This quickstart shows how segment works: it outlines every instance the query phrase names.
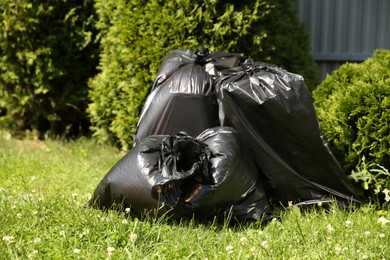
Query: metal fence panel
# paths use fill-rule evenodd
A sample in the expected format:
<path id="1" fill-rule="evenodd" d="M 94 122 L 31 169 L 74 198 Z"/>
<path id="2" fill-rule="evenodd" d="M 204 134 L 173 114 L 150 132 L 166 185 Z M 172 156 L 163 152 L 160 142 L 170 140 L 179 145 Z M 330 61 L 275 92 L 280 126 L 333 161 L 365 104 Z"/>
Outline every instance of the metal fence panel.
<path id="1" fill-rule="evenodd" d="M 319 66 L 320 70 L 321 79 L 323 79 L 334 70 L 338 68 L 342 63 L 348 62 L 360 62 L 371 56 L 375 49 L 390 49 L 390 0 L 295 0 L 295 4 L 298 14 L 304 23 L 311 37 L 311 45 L 313 55 Z"/>

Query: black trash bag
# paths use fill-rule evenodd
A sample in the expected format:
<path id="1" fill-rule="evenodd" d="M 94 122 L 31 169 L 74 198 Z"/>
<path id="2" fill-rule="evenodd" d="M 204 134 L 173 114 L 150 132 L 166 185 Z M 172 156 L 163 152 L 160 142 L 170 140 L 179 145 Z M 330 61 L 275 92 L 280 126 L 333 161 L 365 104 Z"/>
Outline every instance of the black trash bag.
<path id="1" fill-rule="evenodd" d="M 152 198 L 150 191 L 154 183 L 154 178 L 158 173 L 159 154 L 161 143 L 166 136 L 150 136 L 134 147 L 122 158 L 114 165 L 97 186 L 91 199 L 88 205 L 104 209 L 110 209 L 117 205 L 123 207 L 131 207 L 138 212 L 142 212 L 157 208 L 157 204 L 156 200 Z"/>
<path id="2" fill-rule="evenodd" d="M 233 217 L 240 219 L 251 219 L 260 220 L 264 214 L 268 214 L 268 201 L 261 183 L 258 179 L 257 169 L 252 158 L 243 147 L 238 134 L 234 129 L 226 127 L 216 127 L 205 131 L 196 138 L 183 134 L 179 134 L 175 136 L 150 136 L 143 139 L 107 173 L 96 189 L 89 204 L 102 208 L 111 208 L 115 203 L 120 204 L 124 207 L 131 207 L 132 212 L 143 213 L 154 211 L 159 215 L 168 214 L 177 218 L 186 217 L 209 218 L 222 215 L 229 210 Z"/>
<path id="3" fill-rule="evenodd" d="M 337 161 L 332 154 L 322 133 L 312 102 L 311 96 L 301 76 L 287 72 L 274 65 L 258 62 L 247 62 L 246 64 L 234 69 L 222 71 L 216 83 L 217 94 L 220 101 L 220 115 L 221 125 L 232 126 L 240 133 L 243 140 L 254 156 L 256 164 L 261 171 L 261 175 L 269 197 L 286 205 L 288 201 L 319 203 L 322 199 L 333 197 L 343 206 L 348 206 L 350 200 L 357 202 L 357 194 Z"/>
<path id="4" fill-rule="evenodd" d="M 162 64 L 154 83 L 152 90 L 147 99 L 142 110 L 135 134 L 133 138 L 133 144 L 136 145 L 141 139 L 151 135 L 171 135 L 183 131 L 192 136 L 196 136 L 208 128 L 212 127 L 219 126 L 218 109 L 213 83 L 213 76 L 209 73 L 216 73 L 215 70 L 235 67 L 245 59 L 241 55 L 218 52 L 211 53 L 206 50 L 195 52 L 188 50 L 174 50 L 169 52 Z M 210 70 L 208 73 L 206 69 Z"/>
<path id="5" fill-rule="evenodd" d="M 210 52 L 207 48 L 199 51 L 186 50 L 182 50 L 178 49 L 169 51 L 163 61 L 158 72 L 151 91 L 158 87 L 172 75 L 176 71 L 181 67 L 188 64 L 196 64 L 201 66 L 211 75 L 215 76 L 217 72 L 221 70 L 234 68 L 240 65 L 246 61 L 246 57 L 240 54 L 233 53 L 219 52 Z"/>

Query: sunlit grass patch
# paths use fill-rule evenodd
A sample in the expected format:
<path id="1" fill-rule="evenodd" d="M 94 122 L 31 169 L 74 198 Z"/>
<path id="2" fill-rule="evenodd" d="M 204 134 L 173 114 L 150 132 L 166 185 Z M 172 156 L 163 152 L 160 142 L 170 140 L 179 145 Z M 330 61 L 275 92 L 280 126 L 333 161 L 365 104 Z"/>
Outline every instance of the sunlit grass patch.
<path id="1" fill-rule="evenodd" d="M 390 216 L 388 211 L 376 209 L 372 204 L 348 210 L 340 210 L 334 204 L 329 208 L 317 207 L 280 209 L 276 214 L 276 218 L 264 226 L 259 223 L 228 223 L 229 217 L 222 221 L 173 220 L 151 216 L 138 218 L 133 217 L 129 209 L 121 211 L 103 211 L 85 207 L 96 186 L 106 173 L 124 154 L 111 147 L 98 145 L 91 140 L 84 139 L 73 142 L 18 140 L 0 137 L 0 259 L 11 259 L 190 259 L 364 259 L 387 259 L 390 254 L 389 222 Z"/>

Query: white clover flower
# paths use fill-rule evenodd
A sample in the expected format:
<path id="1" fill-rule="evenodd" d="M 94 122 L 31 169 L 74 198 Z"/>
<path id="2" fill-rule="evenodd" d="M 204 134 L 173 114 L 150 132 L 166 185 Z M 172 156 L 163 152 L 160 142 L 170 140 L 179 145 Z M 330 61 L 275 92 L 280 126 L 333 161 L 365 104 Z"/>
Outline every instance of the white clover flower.
<path id="1" fill-rule="evenodd" d="M 228 254 L 232 254 L 233 252 L 234 247 L 230 245 L 229 245 L 227 246 L 226 246 L 225 250 L 226 250 Z"/>
<path id="2" fill-rule="evenodd" d="M 20 219 L 22 218 L 22 214 L 20 213 L 19 213 L 15 216 Z"/>
<path id="3" fill-rule="evenodd" d="M 128 213 L 130 213 L 130 208 L 125 208 L 125 212 Z"/>
<path id="4" fill-rule="evenodd" d="M 133 233 L 131 233 L 130 237 L 130 241 L 134 243 L 137 239 L 138 235 L 137 237 L 137 234 Z"/>
<path id="5" fill-rule="evenodd" d="M 227 246 L 226 246 L 225 250 L 228 251 L 228 250 L 232 250 L 235 248 L 233 246 L 229 245 Z"/>
<path id="6" fill-rule="evenodd" d="M 335 251 L 337 255 L 341 253 L 342 249 L 341 247 L 335 247 Z"/>
<path id="7" fill-rule="evenodd" d="M 384 225 L 390 222 L 390 220 L 386 219 L 385 217 L 381 216 L 382 217 L 378 218 L 377 222 L 381 224 L 382 225 Z"/>
<path id="8" fill-rule="evenodd" d="M 266 249 L 270 248 L 269 247 L 269 245 L 268 241 L 264 240 L 266 241 L 262 241 L 261 246 Z"/>
<path id="9" fill-rule="evenodd" d="M 380 233 L 378 236 L 380 237 L 378 238 L 384 238 L 385 236 L 385 234 L 384 233 Z"/>
<path id="10" fill-rule="evenodd" d="M 364 237 L 365 235 L 366 237 L 370 235 L 370 231 L 365 231 L 364 233 Z"/>
<path id="11" fill-rule="evenodd" d="M 62 230 L 58 233 L 62 236 L 65 236 L 65 232 L 66 231 Z"/>
<path id="12" fill-rule="evenodd" d="M 38 250 L 34 250 L 29 254 L 28 255 L 29 260 L 30 258 L 34 258 L 36 254 L 37 255 L 38 254 Z"/>
<path id="13" fill-rule="evenodd" d="M 14 243 L 14 237 L 12 236 L 5 236 L 1 239 L 4 241 L 9 245 L 13 243 Z"/>
<path id="14" fill-rule="evenodd" d="M 34 243 L 36 243 L 36 244 L 41 242 L 41 239 L 38 237 L 34 239 Z"/>
<path id="15" fill-rule="evenodd" d="M 257 252 L 257 251 L 256 247 L 252 247 L 251 246 L 250 251 L 254 256 Z"/>
<path id="16" fill-rule="evenodd" d="M 76 254 L 78 254 L 82 251 L 80 249 L 76 248 L 72 251 Z"/>
<path id="17" fill-rule="evenodd" d="M 240 240 L 241 243 L 244 244 L 247 242 L 247 238 L 245 237 L 241 237 Z"/>
<path id="18" fill-rule="evenodd" d="M 331 224 L 328 224 L 326 227 L 328 232 L 330 233 L 334 232 L 334 229 Z"/>
<path id="19" fill-rule="evenodd" d="M 112 254 L 115 250 L 115 248 L 113 247 L 108 247 L 107 250 L 109 256 L 113 255 Z"/>
<path id="20" fill-rule="evenodd" d="M 385 195 L 385 201 L 388 202 L 390 201 L 390 190 L 388 190 L 387 188 L 382 191 Z"/>
<path id="21" fill-rule="evenodd" d="M 36 215 L 38 214 L 38 211 L 35 211 L 31 214 Z"/>
<path id="22" fill-rule="evenodd" d="M 15 209 L 16 207 L 16 205 L 13 205 L 12 204 L 11 209 Z"/>
<path id="23" fill-rule="evenodd" d="M 128 224 L 128 220 L 127 219 L 123 219 L 121 223 L 125 225 L 126 224 Z"/>
<path id="24" fill-rule="evenodd" d="M 349 227 L 353 224 L 352 223 L 350 220 L 346 220 L 345 224 L 347 224 L 345 225 Z"/>

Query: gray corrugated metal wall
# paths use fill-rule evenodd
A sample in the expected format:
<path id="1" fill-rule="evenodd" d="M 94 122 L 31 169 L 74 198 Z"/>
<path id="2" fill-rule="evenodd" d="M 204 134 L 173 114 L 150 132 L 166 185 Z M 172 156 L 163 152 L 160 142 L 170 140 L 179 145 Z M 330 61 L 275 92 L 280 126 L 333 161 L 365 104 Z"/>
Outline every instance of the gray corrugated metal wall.
<path id="1" fill-rule="evenodd" d="M 295 0 L 295 5 L 300 16 L 311 36 L 311 43 L 313 55 L 319 66 L 321 78 L 323 79 L 334 70 L 338 68 L 341 64 L 347 61 L 358 62 L 370 57 L 375 49 L 390 49 L 390 0 Z"/>

